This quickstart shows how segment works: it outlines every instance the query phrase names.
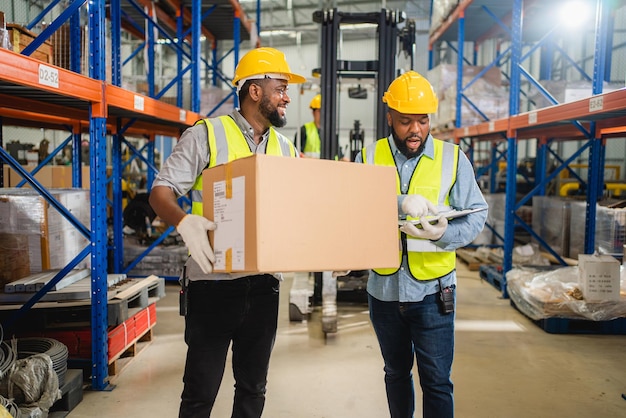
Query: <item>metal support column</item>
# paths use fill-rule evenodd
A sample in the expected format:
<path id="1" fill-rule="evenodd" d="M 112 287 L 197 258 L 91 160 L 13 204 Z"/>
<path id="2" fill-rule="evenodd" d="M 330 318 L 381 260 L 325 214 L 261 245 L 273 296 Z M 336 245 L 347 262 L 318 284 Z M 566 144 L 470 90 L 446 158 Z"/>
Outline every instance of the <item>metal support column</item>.
<path id="1" fill-rule="evenodd" d="M 512 257 L 514 246 L 515 218 L 516 194 L 517 190 L 516 177 L 517 145 L 517 132 L 507 132 L 507 171 L 504 232 L 504 252 L 503 263 L 502 294 L 504 298 L 508 298 L 508 294 L 506 286 L 506 273 L 512 269 Z M 511 24 L 511 64 L 509 110 L 510 116 L 518 114 L 519 110 L 520 81 L 521 75 L 520 62 L 522 50 L 522 0 L 515 0 L 513 6 Z"/>
<path id="2" fill-rule="evenodd" d="M 200 103 L 201 99 L 200 94 L 201 79 L 200 74 L 201 50 L 200 45 L 201 25 L 202 9 L 200 0 L 192 0 L 191 37 L 191 60 L 190 64 L 191 68 L 191 111 L 196 112 L 200 112 Z"/>
<path id="3" fill-rule="evenodd" d="M 111 46 L 112 60 L 111 64 L 112 68 L 112 84 L 116 86 L 121 86 L 122 63 L 121 58 L 121 35 L 122 31 L 121 26 L 121 0 L 110 0 L 110 7 L 111 37 Z"/>
<path id="4" fill-rule="evenodd" d="M 90 111 L 90 174 L 91 228 L 91 288 L 92 388 L 96 390 L 105 390 L 108 385 L 108 350 L 107 243 L 106 200 L 106 117 L 93 117 L 94 109 L 92 104 Z M 106 14 L 104 1 L 97 1 L 90 4 L 89 33 L 89 47 L 91 60 L 89 76 L 94 79 L 104 81 L 106 76 L 105 43 L 105 28 Z"/>
<path id="5" fill-rule="evenodd" d="M 112 207 L 113 215 L 113 246 L 112 250 L 113 260 L 112 272 L 117 274 L 122 272 L 124 266 L 123 251 L 123 207 L 122 172 L 122 147 L 123 135 L 122 120 L 118 118 L 115 132 L 112 136 L 112 169 L 111 178 L 113 197 L 113 203 Z"/>

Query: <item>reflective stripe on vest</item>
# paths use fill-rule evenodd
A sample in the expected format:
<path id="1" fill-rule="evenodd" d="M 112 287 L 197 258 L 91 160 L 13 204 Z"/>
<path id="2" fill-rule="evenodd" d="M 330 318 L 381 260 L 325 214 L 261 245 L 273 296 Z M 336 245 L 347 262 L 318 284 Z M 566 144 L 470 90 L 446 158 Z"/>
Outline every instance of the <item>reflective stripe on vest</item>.
<path id="1" fill-rule="evenodd" d="M 245 137 L 236 123 L 230 116 L 219 116 L 221 117 L 203 119 L 195 123 L 204 123 L 207 129 L 208 139 L 208 145 L 210 154 L 209 163 L 206 168 L 210 168 L 222 164 L 253 155 L 247 142 Z M 270 127 L 269 137 L 266 150 L 266 154 L 271 155 L 294 157 L 296 156 L 296 151 L 293 145 L 287 138 Z M 202 175 L 199 175 L 191 189 L 192 213 L 202 215 L 203 211 L 202 198 Z"/>
<path id="2" fill-rule="evenodd" d="M 441 208 L 449 206 L 449 196 L 450 190 L 456 179 L 458 160 L 458 146 L 432 138 L 435 152 L 434 159 L 426 158 L 421 158 L 410 180 L 408 194 L 420 194 L 434 202 Z M 414 238 L 407 235 L 405 240 L 399 231 L 400 248 L 406 248 L 408 259 L 409 269 L 413 277 L 420 280 L 429 280 L 444 276 L 452 271 L 455 267 L 455 252 L 443 251 L 429 240 Z M 389 138 L 384 138 L 362 150 L 363 163 L 396 167 L 389 143 Z M 375 269 L 376 273 L 383 275 L 395 274 L 399 269 Z M 400 177 L 397 172 L 397 195 L 403 194 L 400 187 Z M 402 249 L 398 255 L 402 258 Z"/>
<path id="3" fill-rule="evenodd" d="M 320 158 L 321 152 L 321 141 L 318 129 L 314 122 L 309 122 L 304 124 L 306 135 L 306 141 L 304 149 L 302 150 L 304 154 L 308 157 L 315 158 Z"/>

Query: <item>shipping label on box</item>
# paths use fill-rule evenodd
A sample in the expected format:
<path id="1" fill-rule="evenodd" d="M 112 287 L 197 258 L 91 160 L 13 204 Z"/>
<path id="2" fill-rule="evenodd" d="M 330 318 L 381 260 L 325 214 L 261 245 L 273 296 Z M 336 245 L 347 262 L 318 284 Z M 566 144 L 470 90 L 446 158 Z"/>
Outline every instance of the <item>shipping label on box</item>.
<path id="1" fill-rule="evenodd" d="M 582 254 L 578 256 L 579 264 L 579 282 L 585 301 L 595 302 L 610 301 L 615 301 L 620 299 L 620 264 L 618 260 L 611 256 L 605 255 L 586 255 Z"/>
<path id="2" fill-rule="evenodd" d="M 214 272 L 277 272 L 355 270 L 375 268 L 393 268 L 399 266 L 399 240 L 395 168 L 326 160 L 289 158 L 265 155 L 255 155 L 205 170 L 203 174 L 203 214 L 217 224 L 217 229 L 209 234 L 216 257 Z"/>

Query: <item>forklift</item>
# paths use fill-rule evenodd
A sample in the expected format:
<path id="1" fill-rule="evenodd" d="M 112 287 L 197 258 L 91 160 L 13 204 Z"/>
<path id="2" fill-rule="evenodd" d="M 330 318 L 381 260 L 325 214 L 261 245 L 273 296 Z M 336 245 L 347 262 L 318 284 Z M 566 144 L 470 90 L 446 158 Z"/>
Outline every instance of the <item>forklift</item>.
<path id="1" fill-rule="evenodd" d="M 408 20 L 402 29 L 398 26 L 406 20 L 403 12 L 383 9 L 379 12 L 353 13 L 344 13 L 332 8 L 314 12 L 312 21 L 321 24 L 321 68 L 313 71 L 314 76 L 319 76 L 322 97 L 320 134 L 322 142 L 321 158 L 333 159 L 340 154 L 338 137 L 338 84 L 343 80 L 358 80 L 358 86 L 348 89 L 349 98 L 362 99 L 367 97 L 367 90 L 361 87 L 360 82 L 364 79 L 373 80 L 377 97 L 381 97 L 396 75 L 396 54 L 398 44 L 402 45 L 403 50 L 411 54 L 411 68 L 415 37 L 415 25 Z M 338 294 L 354 296 L 346 299 L 367 300 L 366 286 L 369 270 L 350 271 L 346 276 L 334 277 L 331 271 L 313 273 L 313 289 L 311 286 L 309 273 L 296 273 L 290 295 L 289 317 L 291 321 L 301 321 L 313 310 L 311 302 L 322 305 L 322 329 L 325 334 L 337 332 L 337 304 Z M 378 59 L 366 61 L 350 61 L 338 59 L 338 51 L 340 28 L 341 24 L 359 24 L 364 23 L 377 25 L 378 41 Z M 359 121 L 355 119 L 353 128 L 350 132 L 350 160 L 353 161 L 364 145 L 364 133 Z M 389 128 L 386 122 L 386 108 L 379 99 L 377 102 L 375 122 L 376 126 L 376 139 L 389 136 Z"/>

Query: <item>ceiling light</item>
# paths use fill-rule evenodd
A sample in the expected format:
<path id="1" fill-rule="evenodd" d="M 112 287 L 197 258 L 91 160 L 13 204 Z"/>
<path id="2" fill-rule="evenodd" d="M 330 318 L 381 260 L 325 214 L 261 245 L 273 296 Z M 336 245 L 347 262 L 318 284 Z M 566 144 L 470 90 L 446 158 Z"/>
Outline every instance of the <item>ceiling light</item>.
<path id="1" fill-rule="evenodd" d="M 569 29 L 577 28 L 582 26 L 588 18 L 590 14 L 590 10 L 588 2 L 580 0 L 574 0 L 572 1 L 564 2 L 561 6 L 559 14 L 562 25 Z"/>

